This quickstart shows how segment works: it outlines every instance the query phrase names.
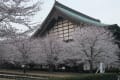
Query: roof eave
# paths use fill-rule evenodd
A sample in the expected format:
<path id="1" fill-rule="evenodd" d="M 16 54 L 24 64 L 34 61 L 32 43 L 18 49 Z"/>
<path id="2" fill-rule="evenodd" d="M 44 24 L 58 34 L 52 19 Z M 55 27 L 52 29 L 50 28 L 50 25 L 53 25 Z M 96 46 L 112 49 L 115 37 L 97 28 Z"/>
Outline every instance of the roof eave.
<path id="1" fill-rule="evenodd" d="M 33 35 L 32 37 L 37 37 L 41 35 L 45 30 L 46 29 L 49 22 L 48 20 L 53 20 L 51 19 L 55 16 L 53 14 L 56 10 L 60 12 L 70 19 L 72 19 L 78 23 L 81 21 L 86 23 L 86 22 L 90 24 L 93 24 L 97 26 L 109 26 L 109 25 L 101 23 L 100 24 L 100 20 L 92 18 L 88 16 L 78 12 L 67 7 L 63 5 L 56 1 L 55 2 L 50 12 L 41 25 L 42 26 L 38 29 L 37 30 Z M 73 14 L 71 12 L 72 10 Z M 81 14 L 83 16 L 80 16 Z M 78 15 L 79 13 L 80 15 Z"/>
<path id="2" fill-rule="evenodd" d="M 55 8 L 68 17 L 78 22 L 80 22 L 81 21 L 86 23 L 86 22 L 90 24 L 93 24 L 99 26 L 107 26 L 107 24 L 100 23 L 100 20 L 92 18 L 81 13 L 80 14 L 79 12 L 80 15 L 77 14 L 79 13 L 78 12 L 75 11 L 75 13 L 70 12 L 70 11 L 74 11 L 65 6 L 57 2 L 56 4 L 58 5 L 55 5 Z M 69 9 L 66 9 L 67 8 Z M 81 15 L 83 15 L 81 16 L 80 16 Z"/>

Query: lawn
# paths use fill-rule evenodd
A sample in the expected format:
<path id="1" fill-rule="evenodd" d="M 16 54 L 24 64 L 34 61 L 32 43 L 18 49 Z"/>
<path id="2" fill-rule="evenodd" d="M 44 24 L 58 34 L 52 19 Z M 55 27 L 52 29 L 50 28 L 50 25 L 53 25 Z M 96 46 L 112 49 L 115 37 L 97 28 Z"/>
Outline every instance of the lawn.
<path id="1" fill-rule="evenodd" d="M 0 70 L 0 73 L 3 74 L 12 74 L 22 76 L 26 76 L 30 77 L 30 76 L 38 78 L 41 78 L 47 80 L 117 80 L 117 76 L 120 75 L 120 74 L 111 73 L 99 74 L 89 74 L 75 73 L 61 72 L 50 72 L 36 71 L 27 71 L 27 73 L 26 74 L 22 74 L 24 73 L 20 70 Z M 13 79 L 3 79 L 1 78 L 0 80 L 15 80 Z"/>
<path id="2" fill-rule="evenodd" d="M 0 78 L 0 80 L 14 80 L 16 79 L 12 79 Z"/>
<path id="3" fill-rule="evenodd" d="M 62 73 L 64 72 L 51 72 L 37 71 L 29 71 L 25 74 L 28 75 L 32 75 L 46 77 L 65 77 L 78 76 L 76 75 L 80 76 L 78 75 L 83 75 L 85 74 L 76 73 L 72 73 L 68 72 L 70 73 L 66 72 Z M 24 75 L 22 71 L 23 70 L 2 70 L 4 69 L 0 70 L 0 73 L 4 73 L 15 74 L 20 74 Z"/>

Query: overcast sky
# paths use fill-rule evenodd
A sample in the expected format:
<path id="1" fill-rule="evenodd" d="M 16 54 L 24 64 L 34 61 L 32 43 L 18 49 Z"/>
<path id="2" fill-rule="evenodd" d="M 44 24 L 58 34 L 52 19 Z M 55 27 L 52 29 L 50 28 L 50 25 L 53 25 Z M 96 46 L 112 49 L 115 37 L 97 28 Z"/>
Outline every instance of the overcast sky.
<path id="1" fill-rule="evenodd" d="M 118 24 L 120 27 L 120 0 L 57 0 L 59 2 L 73 9 L 85 14 L 94 18 L 98 18 L 97 19 L 101 20 L 102 23 L 109 24 Z M 49 13 L 52 8 L 55 1 L 55 0 L 40 0 L 44 3 L 41 6 L 41 10 L 38 12 L 37 12 L 36 16 L 33 17 L 32 23 L 36 23 L 40 24 L 42 21 L 43 23 L 43 21 Z M 18 26 L 20 30 L 24 30 L 28 29 L 23 27 L 25 26 L 22 27 L 20 24 L 20 26 L 16 25 Z M 34 0 L 32 1 L 37 1 L 35 0 Z"/>
<path id="2" fill-rule="evenodd" d="M 94 18 L 100 19 L 102 23 L 109 24 L 119 24 L 120 26 L 120 0 L 56 0 L 63 4 L 69 7 L 85 14 Z M 34 19 L 36 20 L 34 21 L 41 22 L 42 22 L 49 13 L 49 12 L 51 9 L 53 5 L 55 0 L 42 0 L 43 4 L 41 6 L 41 10 Z"/>

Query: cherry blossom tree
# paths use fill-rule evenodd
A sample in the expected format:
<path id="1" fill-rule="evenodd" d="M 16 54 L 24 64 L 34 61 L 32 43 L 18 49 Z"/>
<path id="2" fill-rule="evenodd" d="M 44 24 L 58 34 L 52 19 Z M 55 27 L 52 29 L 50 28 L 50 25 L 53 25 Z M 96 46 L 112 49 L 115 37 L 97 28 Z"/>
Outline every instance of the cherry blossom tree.
<path id="1" fill-rule="evenodd" d="M 19 61 L 20 60 L 18 51 L 17 51 L 13 45 L 9 44 L 3 44 L 3 41 L 0 45 L 0 49 L 1 53 L 0 52 L 0 57 L 1 61 L 0 59 L 1 63 L 1 67 L 3 67 L 3 66 L 7 68 L 10 68 L 10 64 L 12 66 L 16 66 Z M 6 43 L 6 42 L 5 41 L 5 43 Z M 9 66 L 8 67 L 8 65 L 9 65 Z"/>
<path id="2" fill-rule="evenodd" d="M 30 24 L 31 20 L 30 17 L 34 15 L 35 15 L 36 12 L 40 10 L 40 6 L 38 5 L 40 5 L 40 1 L 39 0 L 37 1 L 32 2 L 32 3 L 31 5 L 31 0 L 0 0 L 0 27 L 1 25 L 0 30 L 0 35 L 1 37 L 5 37 L 11 34 L 14 35 L 12 34 L 16 32 L 13 31 L 16 31 L 16 28 L 13 28 L 13 24 L 18 24 L 16 25 L 20 24 L 25 26 L 30 30 L 32 30 L 32 28 Z M 22 32 L 25 33 L 29 31 L 24 31 L 26 32 Z"/>
<path id="3" fill-rule="evenodd" d="M 77 66 L 83 62 L 82 60 L 82 56 L 77 52 L 74 46 L 74 41 L 72 41 L 67 43 L 65 42 L 64 42 L 60 45 L 63 45 L 62 48 L 63 46 L 61 54 L 59 55 L 60 57 L 59 64 L 64 64 L 66 66 L 72 67 Z"/>
<path id="4" fill-rule="evenodd" d="M 4 55 L 5 52 L 4 47 L 5 49 L 4 45 L 0 44 L 0 52 L 1 50 L 0 55 L 0 65 L 2 65 L 4 63 L 5 59 L 5 53 Z"/>
<path id="5" fill-rule="evenodd" d="M 78 55 L 82 57 L 79 58 L 83 60 L 81 61 L 87 62 L 89 63 L 90 69 L 92 72 L 94 68 L 94 65 L 95 67 L 98 63 L 103 62 L 107 67 L 107 65 L 111 65 L 117 61 L 118 57 L 117 58 L 116 54 L 118 50 L 118 46 L 114 43 L 114 36 L 113 38 L 112 33 L 110 33 L 107 29 L 103 27 L 88 26 L 86 27 L 78 28 L 73 36 L 74 36 L 74 43 L 73 47 L 75 52 L 77 53 L 76 56 Z"/>
<path id="6" fill-rule="evenodd" d="M 59 61 L 61 57 L 60 56 L 61 52 L 62 54 L 62 48 L 61 41 L 57 40 L 56 39 L 56 38 L 48 36 L 49 37 L 44 38 L 41 45 L 42 45 L 42 54 L 44 54 L 44 59 L 46 63 L 49 67 L 49 70 L 52 71 L 53 71 L 54 67 L 55 68 Z"/>

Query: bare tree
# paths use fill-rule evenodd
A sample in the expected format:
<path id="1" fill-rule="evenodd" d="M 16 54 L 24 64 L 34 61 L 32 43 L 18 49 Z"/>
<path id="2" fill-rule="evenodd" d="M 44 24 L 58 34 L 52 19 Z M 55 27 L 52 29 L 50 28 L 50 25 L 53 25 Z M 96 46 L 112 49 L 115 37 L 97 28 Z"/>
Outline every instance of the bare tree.
<path id="1" fill-rule="evenodd" d="M 74 48 L 77 53 L 79 53 L 80 56 L 81 54 L 81 59 L 86 62 L 88 62 L 90 66 L 90 70 L 93 71 L 93 69 L 96 63 L 102 62 L 106 64 L 107 65 L 112 65 L 112 63 L 113 63 L 118 60 L 117 59 L 116 53 L 118 50 L 118 46 L 114 44 L 114 39 L 111 33 L 106 29 L 102 27 L 88 26 L 86 27 L 85 27 L 77 29 L 77 30 L 74 35 Z"/>

